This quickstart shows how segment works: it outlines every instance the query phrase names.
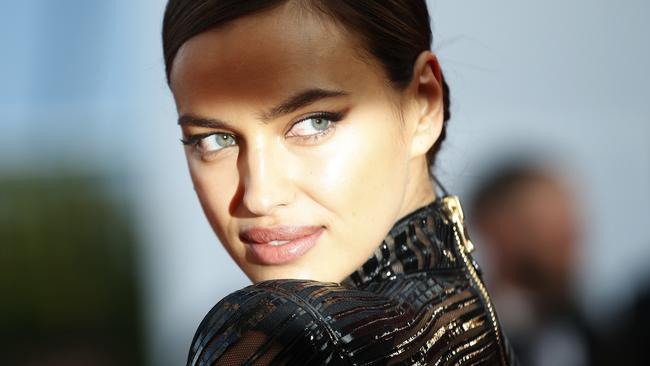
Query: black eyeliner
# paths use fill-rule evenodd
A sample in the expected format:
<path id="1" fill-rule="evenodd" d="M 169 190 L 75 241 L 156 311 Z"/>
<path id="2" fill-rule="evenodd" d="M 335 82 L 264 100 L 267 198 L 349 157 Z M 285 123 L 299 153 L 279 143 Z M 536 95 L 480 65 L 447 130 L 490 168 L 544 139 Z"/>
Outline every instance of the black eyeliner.
<path id="1" fill-rule="evenodd" d="M 321 118 L 329 120 L 332 122 L 337 122 L 341 120 L 346 116 L 343 112 L 318 112 L 315 114 L 307 117 L 301 120 L 302 121 L 312 118 Z"/>
<path id="2" fill-rule="evenodd" d="M 322 119 L 326 119 L 333 123 L 336 123 L 340 121 L 345 118 L 347 111 L 343 112 L 321 112 L 323 111 L 308 115 L 293 123 L 289 129 L 290 130 L 296 125 L 310 119 L 316 119 L 320 118 Z"/>
<path id="3" fill-rule="evenodd" d="M 180 141 L 181 141 L 183 145 L 187 146 L 194 145 L 200 141 L 200 140 L 212 135 L 214 135 L 219 133 L 221 132 L 211 132 L 213 133 L 208 133 L 198 134 L 192 135 L 186 138 L 181 138 Z"/>

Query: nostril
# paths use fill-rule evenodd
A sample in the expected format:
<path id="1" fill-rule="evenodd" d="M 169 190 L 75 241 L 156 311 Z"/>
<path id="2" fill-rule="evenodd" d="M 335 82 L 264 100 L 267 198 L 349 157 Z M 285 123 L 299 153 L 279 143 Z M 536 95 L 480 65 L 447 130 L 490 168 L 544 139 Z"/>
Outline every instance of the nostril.
<path id="1" fill-rule="evenodd" d="M 242 201 L 247 210 L 256 215 L 263 216 L 270 215 L 276 207 L 287 205 L 288 190 L 290 186 L 282 177 L 277 176 L 272 179 L 249 179 L 242 192 L 243 196 Z"/>

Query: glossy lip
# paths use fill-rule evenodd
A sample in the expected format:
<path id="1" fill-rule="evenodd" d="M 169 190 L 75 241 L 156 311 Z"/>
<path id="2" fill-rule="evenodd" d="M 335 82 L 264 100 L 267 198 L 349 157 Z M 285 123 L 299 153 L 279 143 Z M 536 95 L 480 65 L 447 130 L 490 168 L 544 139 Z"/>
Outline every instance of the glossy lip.
<path id="1" fill-rule="evenodd" d="M 245 230 L 240 233 L 240 239 L 245 245 L 253 256 L 259 263 L 271 265 L 285 264 L 293 261 L 300 257 L 316 245 L 318 239 L 325 229 L 319 226 L 277 226 L 269 228 L 258 227 Z M 270 243 L 274 241 L 287 241 L 287 243 L 276 245 Z"/>

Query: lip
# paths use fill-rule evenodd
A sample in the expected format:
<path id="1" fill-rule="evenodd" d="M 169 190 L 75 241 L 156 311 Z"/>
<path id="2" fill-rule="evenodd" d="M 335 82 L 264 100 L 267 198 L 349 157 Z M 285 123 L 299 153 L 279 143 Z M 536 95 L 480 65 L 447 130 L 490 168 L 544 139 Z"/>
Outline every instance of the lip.
<path id="1" fill-rule="evenodd" d="M 325 229 L 319 226 L 277 226 L 268 228 L 261 227 L 257 227 L 245 230 L 240 233 L 240 239 L 245 245 L 254 258 L 260 263 L 273 265 L 289 263 L 295 260 L 303 255 L 316 245 L 318 239 Z"/>

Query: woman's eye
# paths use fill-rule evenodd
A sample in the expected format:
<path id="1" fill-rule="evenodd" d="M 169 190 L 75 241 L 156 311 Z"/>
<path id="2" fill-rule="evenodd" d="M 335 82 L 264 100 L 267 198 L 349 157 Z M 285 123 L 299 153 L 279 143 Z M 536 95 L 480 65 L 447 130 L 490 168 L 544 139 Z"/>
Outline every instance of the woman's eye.
<path id="1" fill-rule="evenodd" d="M 307 138 L 319 136 L 326 134 L 332 128 L 334 123 L 341 119 L 342 117 L 321 115 L 323 116 L 315 116 L 304 119 L 294 124 L 288 133 L 288 137 L 302 137 Z"/>
<path id="2" fill-rule="evenodd" d="M 297 123 L 291 128 L 290 133 L 293 136 L 309 136 L 321 133 L 329 128 L 331 121 L 320 117 L 314 118 L 309 118 Z"/>
<path id="3" fill-rule="evenodd" d="M 226 133 L 214 133 L 206 135 L 195 136 L 183 141 L 184 145 L 194 145 L 197 149 L 199 153 L 212 153 L 237 144 L 237 142 L 234 136 Z"/>

